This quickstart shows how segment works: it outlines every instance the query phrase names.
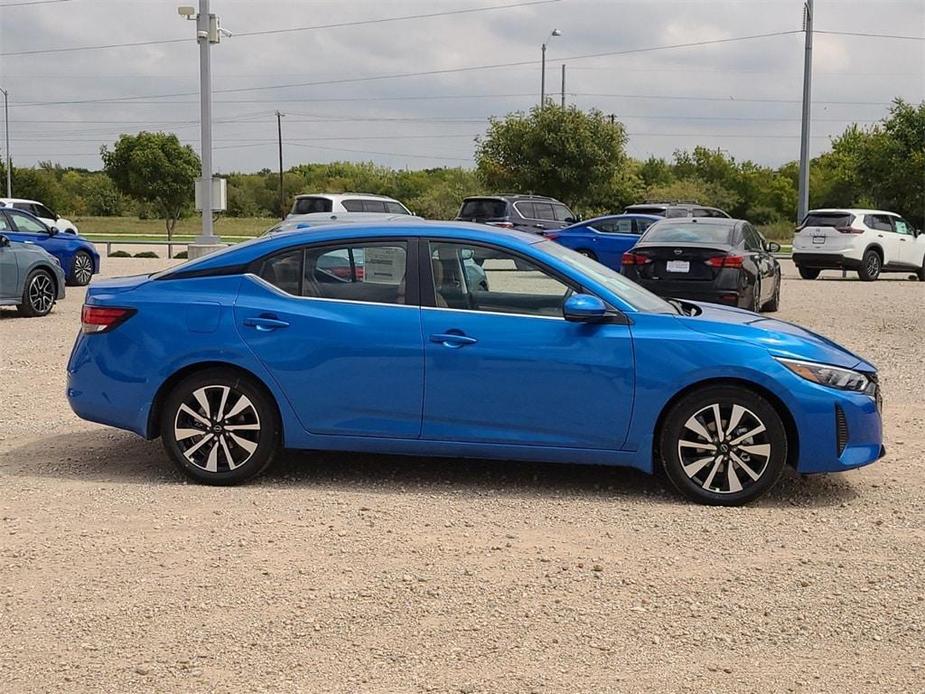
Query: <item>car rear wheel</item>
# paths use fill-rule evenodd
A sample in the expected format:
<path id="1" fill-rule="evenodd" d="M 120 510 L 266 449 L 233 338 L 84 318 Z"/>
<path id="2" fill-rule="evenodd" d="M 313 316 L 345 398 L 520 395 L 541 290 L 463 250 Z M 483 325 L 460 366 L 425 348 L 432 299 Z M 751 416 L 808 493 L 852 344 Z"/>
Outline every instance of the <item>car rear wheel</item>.
<path id="1" fill-rule="evenodd" d="M 161 434 L 165 449 L 178 468 L 196 481 L 216 485 L 229 485 L 241 483 L 261 473 L 271 464 L 279 447 L 280 433 L 279 417 L 270 396 L 256 383 L 230 369 L 212 368 L 189 376 L 176 385 L 167 397 L 161 412 Z"/>
<path id="2" fill-rule="evenodd" d="M 56 300 L 57 293 L 54 278 L 46 269 L 36 269 L 29 274 L 24 285 L 22 301 L 18 307 L 19 314 L 25 317 L 39 317 L 47 315 L 51 310 Z"/>
<path id="3" fill-rule="evenodd" d="M 881 258 L 879 254 L 876 250 L 870 249 L 865 252 L 860 266 L 858 269 L 858 276 L 863 281 L 874 281 L 878 279 L 882 264 Z"/>
<path id="4" fill-rule="evenodd" d="M 814 268 L 798 267 L 798 271 L 802 279 L 811 280 L 817 279 L 821 271 L 819 268 Z"/>
<path id="5" fill-rule="evenodd" d="M 747 503 L 764 494 L 777 482 L 786 463 L 788 447 L 786 431 L 780 416 L 767 400 L 749 389 L 737 386 L 708 386 L 685 396 L 674 405 L 666 416 L 659 437 L 659 449 L 662 465 L 670 481 L 682 494 L 695 501 L 712 505 L 735 506 Z"/>
<path id="6" fill-rule="evenodd" d="M 78 286 L 85 286 L 91 282 L 93 271 L 93 262 L 91 256 L 84 251 L 78 251 L 75 255 L 73 260 L 71 272 L 68 280 L 71 285 Z"/>

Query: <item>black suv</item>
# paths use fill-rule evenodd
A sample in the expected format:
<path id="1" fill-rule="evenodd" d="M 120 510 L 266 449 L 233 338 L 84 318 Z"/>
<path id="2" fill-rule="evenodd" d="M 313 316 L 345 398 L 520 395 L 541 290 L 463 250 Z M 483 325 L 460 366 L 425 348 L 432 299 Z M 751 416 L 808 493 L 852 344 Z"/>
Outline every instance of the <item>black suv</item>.
<path id="1" fill-rule="evenodd" d="M 670 218 L 699 217 L 730 218 L 729 214 L 720 209 L 692 203 L 647 202 L 630 205 L 624 210 L 624 214 L 647 214 Z"/>
<path id="2" fill-rule="evenodd" d="M 541 234 L 545 231 L 560 229 L 579 221 L 578 217 L 566 206 L 553 198 L 535 195 L 504 194 L 493 196 L 477 196 L 465 198 L 455 220 L 483 223 L 504 228 L 513 228 L 523 231 Z"/>

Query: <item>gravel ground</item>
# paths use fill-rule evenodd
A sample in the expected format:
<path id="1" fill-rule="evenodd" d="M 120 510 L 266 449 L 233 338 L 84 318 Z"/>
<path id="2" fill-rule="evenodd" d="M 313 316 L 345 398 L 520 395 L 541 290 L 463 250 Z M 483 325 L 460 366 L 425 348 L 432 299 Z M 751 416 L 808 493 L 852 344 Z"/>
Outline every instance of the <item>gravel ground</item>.
<path id="1" fill-rule="evenodd" d="M 925 414 L 921 387 L 925 354 L 925 285 L 896 276 L 869 285 L 832 276 L 813 282 L 799 280 L 788 263 L 780 314 L 840 341 L 878 364 L 885 396 L 886 459 L 863 470 L 802 480 L 791 474 L 768 498 L 741 510 L 688 505 L 657 479 L 629 470 L 349 455 L 289 454 L 261 480 L 241 488 L 221 489 L 186 484 L 166 461 L 159 444 L 77 420 L 64 402 L 65 365 L 77 325 L 83 291 L 74 288 L 46 319 L 22 319 L 0 310 L 0 680 L 3 691 L 378 691 L 527 692 L 674 691 L 925 692 L 925 605 L 921 582 L 925 569 Z M 165 266 L 165 260 L 105 259 L 106 274 L 149 272 Z"/>

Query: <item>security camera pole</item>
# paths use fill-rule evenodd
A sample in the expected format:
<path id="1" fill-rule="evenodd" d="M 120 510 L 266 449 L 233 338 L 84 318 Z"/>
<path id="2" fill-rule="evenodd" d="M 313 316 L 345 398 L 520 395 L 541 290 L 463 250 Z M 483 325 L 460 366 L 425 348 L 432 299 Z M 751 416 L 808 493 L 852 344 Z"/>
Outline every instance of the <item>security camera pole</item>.
<path id="1" fill-rule="evenodd" d="M 199 0 L 199 11 L 197 15 L 192 6 L 180 6 L 179 13 L 187 18 L 196 20 L 196 34 L 200 49 L 201 142 L 201 177 L 198 183 L 202 220 L 201 233 L 189 247 L 189 257 L 193 258 L 202 256 L 223 246 L 219 237 L 213 233 L 213 210 L 225 208 L 214 200 L 212 156 L 212 90 L 211 67 L 211 45 L 219 42 L 222 33 L 231 35 L 220 28 L 218 18 L 210 12 L 210 0 Z"/>

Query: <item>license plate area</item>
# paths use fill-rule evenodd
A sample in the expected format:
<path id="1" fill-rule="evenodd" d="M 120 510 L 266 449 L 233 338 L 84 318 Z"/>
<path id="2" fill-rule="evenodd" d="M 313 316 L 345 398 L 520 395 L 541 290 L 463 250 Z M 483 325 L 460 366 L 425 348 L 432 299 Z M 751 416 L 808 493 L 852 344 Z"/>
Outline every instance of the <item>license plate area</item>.
<path id="1" fill-rule="evenodd" d="M 821 245 L 825 243 L 825 236 L 812 236 L 812 241 L 814 245 Z"/>
<path id="2" fill-rule="evenodd" d="M 668 272 L 679 273 L 688 273 L 690 270 L 690 261 L 684 260 L 670 260 L 666 262 L 666 269 Z"/>

